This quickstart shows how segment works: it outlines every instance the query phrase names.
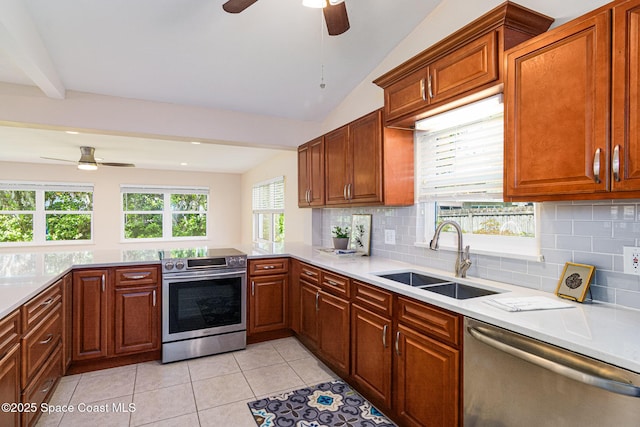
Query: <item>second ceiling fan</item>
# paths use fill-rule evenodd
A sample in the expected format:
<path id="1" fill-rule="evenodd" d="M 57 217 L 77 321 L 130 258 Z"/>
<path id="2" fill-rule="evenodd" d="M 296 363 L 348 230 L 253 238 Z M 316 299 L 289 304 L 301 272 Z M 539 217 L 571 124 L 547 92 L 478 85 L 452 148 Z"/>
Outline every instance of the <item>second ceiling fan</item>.
<path id="1" fill-rule="evenodd" d="M 321 0 L 313 2 L 321 5 L 316 7 L 322 7 L 327 28 L 329 35 L 339 35 L 347 31 L 350 27 L 346 7 L 343 0 Z M 240 13 L 257 1 L 258 0 L 229 0 L 223 4 L 223 9 L 229 13 Z"/>

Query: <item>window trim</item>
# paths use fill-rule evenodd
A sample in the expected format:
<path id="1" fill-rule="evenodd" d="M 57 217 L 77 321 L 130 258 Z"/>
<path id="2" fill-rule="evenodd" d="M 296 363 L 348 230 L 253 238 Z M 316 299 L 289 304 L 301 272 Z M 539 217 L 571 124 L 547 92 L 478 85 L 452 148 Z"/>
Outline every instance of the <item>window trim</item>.
<path id="1" fill-rule="evenodd" d="M 208 187 L 190 186 L 172 186 L 140 185 L 120 184 L 120 243 L 170 242 L 209 240 L 210 203 L 210 190 Z M 207 223 L 204 236 L 186 236 L 172 237 L 172 224 L 173 214 L 178 213 L 203 213 L 194 211 L 173 211 L 171 208 L 171 194 L 201 194 L 207 196 L 207 208 L 205 212 Z M 126 214 L 158 214 L 162 215 L 162 237 L 154 238 L 137 238 L 129 239 L 125 237 L 125 218 Z M 123 194 L 130 193 L 136 194 L 143 193 L 155 193 L 163 195 L 163 210 L 143 211 L 124 211 L 124 205 Z"/>

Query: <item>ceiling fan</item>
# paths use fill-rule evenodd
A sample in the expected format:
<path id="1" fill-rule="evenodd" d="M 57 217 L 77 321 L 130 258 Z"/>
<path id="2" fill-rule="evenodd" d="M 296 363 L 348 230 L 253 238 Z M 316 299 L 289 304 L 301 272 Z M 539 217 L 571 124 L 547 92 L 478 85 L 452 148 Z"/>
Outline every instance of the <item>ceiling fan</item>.
<path id="1" fill-rule="evenodd" d="M 131 163 L 107 162 L 97 162 L 94 155 L 95 153 L 95 147 L 81 146 L 80 148 L 81 156 L 79 160 L 77 161 L 55 158 L 45 157 L 40 157 L 44 159 L 68 162 L 77 163 L 78 169 L 87 170 L 96 170 L 99 165 L 117 167 L 135 167 L 135 165 Z"/>
<path id="2" fill-rule="evenodd" d="M 322 7 L 327 28 L 329 35 L 339 35 L 347 31 L 350 27 L 346 7 L 343 0 L 316 0 L 308 2 L 308 0 L 303 0 L 303 4 L 312 7 Z M 229 13 L 240 13 L 258 0 L 229 0 L 222 5 L 224 10 Z"/>

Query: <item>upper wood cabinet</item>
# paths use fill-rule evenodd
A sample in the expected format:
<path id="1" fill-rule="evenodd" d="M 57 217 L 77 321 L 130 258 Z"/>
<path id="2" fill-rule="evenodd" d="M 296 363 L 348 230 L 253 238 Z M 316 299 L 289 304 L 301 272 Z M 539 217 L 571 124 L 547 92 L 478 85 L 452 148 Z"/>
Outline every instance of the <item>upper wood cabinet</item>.
<path id="1" fill-rule="evenodd" d="M 503 51 L 547 30 L 554 20 L 513 3 L 506 2 L 464 27 L 460 30 L 407 61 L 373 82 L 384 89 L 386 124 L 398 127 L 412 128 L 416 120 L 445 110 L 467 102 L 501 92 L 504 79 L 503 64 Z"/>
<path id="2" fill-rule="evenodd" d="M 324 205 L 325 200 L 324 143 L 324 138 L 320 137 L 298 147 L 298 203 L 299 207 L 312 207 Z"/>
<path id="3" fill-rule="evenodd" d="M 413 204 L 414 199 L 413 176 L 413 136 L 411 131 L 387 128 L 383 126 L 382 110 L 377 110 L 367 115 L 329 133 L 324 136 L 325 150 L 325 202 L 327 206 L 350 206 L 383 205 L 400 206 Z"/>
<path id="4" fill-rule="evenodd" d="M 640 147 L 638 132 L 640 119 L 638 94 L 639 90 L 640 1 L 632 0 L 605 6 L 521 45 L 507 53 L 508 76 L 505 91 L 505 200 L 523 200 L 527 201 L 624 198 L 640 196 Z"/>

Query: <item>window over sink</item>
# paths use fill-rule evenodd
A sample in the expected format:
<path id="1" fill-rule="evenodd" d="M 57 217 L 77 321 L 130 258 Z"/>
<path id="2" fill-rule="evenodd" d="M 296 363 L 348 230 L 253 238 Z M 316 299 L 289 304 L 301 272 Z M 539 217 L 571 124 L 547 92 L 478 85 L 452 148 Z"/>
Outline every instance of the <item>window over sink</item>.
<path id="1" fill-rule="evenodd" d="M 532 203 L 506 203 L 502 201 L 503 179 L 503 167 L 504 115 L 501 94 L 417 122 L 415 136 L 416 162 L 416 192 L 419 205 L 418 214 L 417 245 L 428 245 L 438 224 L 447 220 L 453 220 L 460 224 L 463 231 L 465 244 L 470 244 L 472 251 L 503 256 L 507 254 L 539 260 L 540 255 L 539 244 L 536 235 L 536 206 Z M 456 235 L 445 227 L 440 242 L 441 247 L 456 248 Z"/>
<path id="2" fill-rule="evenodd" d="M 285 187 L 284 176 L 280 176 L 269 180 L 258 183 L 253 186 L 252 193 L 253 231 L 253 241 L 264 243 L 280 243 L 284 242 L 285 230 L 284 204 L 285 196 Z"/>
<path id="3" fill-rule="evenodd" d="M 122 215 L 122 237 L 124 241 L 167 240 L 183 240 L 207 237 L 207 222 L 209 189 L 201 187 L 164 187 L 121 185 Z"/>

